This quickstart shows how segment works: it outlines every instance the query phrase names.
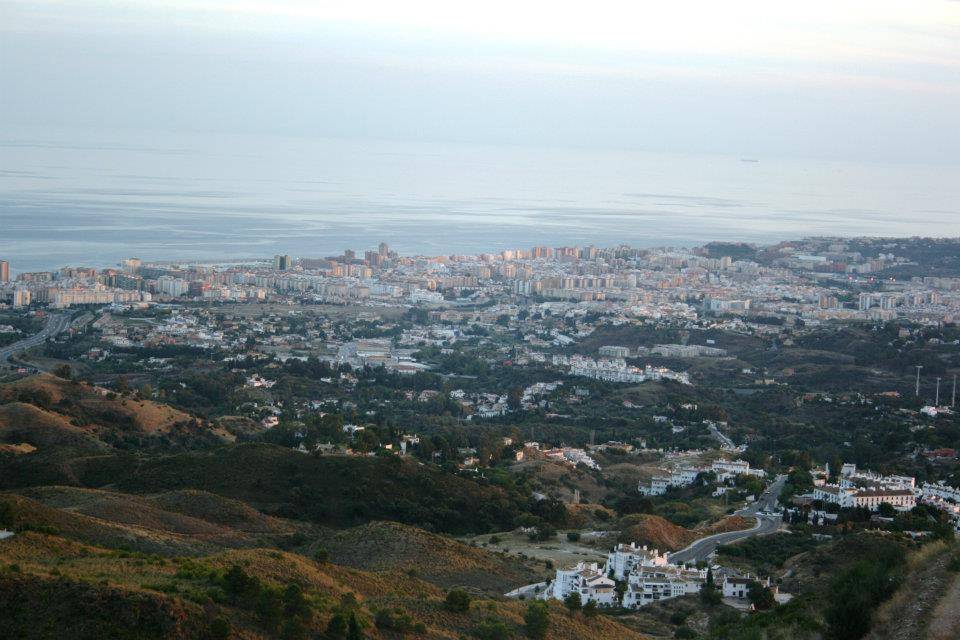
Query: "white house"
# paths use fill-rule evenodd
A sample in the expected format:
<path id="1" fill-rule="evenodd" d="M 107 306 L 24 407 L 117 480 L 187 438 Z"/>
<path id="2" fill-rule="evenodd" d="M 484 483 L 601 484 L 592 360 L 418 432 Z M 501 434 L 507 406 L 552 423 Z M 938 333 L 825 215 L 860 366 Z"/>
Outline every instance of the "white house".
<path id="1" fill-rule="evenodd" d="M 592 601 L 601 606 L 612 606 L 616 603 L 615 582 L 607 577 L 598 563 L 589 563 L 581 562 L 569 569 L 558 569 L 554 581 L 544 593 L 544 597 L 562 600 L 572 593 L 579 593 L 583 604 Z"/>
<path id="2" fill-rule="evenodd" d="M 722 583 L 722 594 L 724 598 L 748 599 L 749 595 L 749 584 L 752 582 L 758 582 L 762 586 L 768 588 L 773 588 L 776 592 L 776 587 L 772 586 L 769 578 L 765 579 L 755 578 L 749 574 L 745 576 L 737 577 L 727 576 Z"/>
<path id="3" fill-rule="evenodd" d="M 645 485 L 642 481 L 638 484 L 638 490 L 641 495 L 654 496 L 664 495 L 669 487 L 671 486 L 671 480 L 670 476 L 654 476 L 651 480 L 649 486 Z"/>
<path id="4" fill-rule="evenodd" d="M 763 477 L 767 474 L 761 469 L 752 469 L 747 461 L 737 459 L 733 461 L 717 460 L 711 465 L 710 469 L 716 473 L 718 480 L 723 481 L 731 477 L 742 475 L 749 475 L 759 477 Z"/>
<path id="5" fill-rule="evenodd" d="M 606 571 L 608 575 L 612 574 L 613 578 L 617 580 L 625 580 L 629 574 L 637 568 L 665 567 L 668 563 L 667 556 L 654 549 L 650 549 L 645 545 L 639 546 L 634 543 L 626 544 L 620 543 L 608 555 L 606 566 Z"/>

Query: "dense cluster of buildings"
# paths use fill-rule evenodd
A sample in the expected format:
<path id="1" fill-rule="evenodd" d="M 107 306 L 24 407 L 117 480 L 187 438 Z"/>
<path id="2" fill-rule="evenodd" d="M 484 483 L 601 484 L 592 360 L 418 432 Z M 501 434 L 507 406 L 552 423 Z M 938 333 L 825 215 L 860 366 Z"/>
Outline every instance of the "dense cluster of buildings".
<path id="1" fill-rule="evenodd" d="M 568 375 L 586 377 L 611 382 L 638 383 L 649 381 L 670 380 L 685 384 L 690 384 L 689 375 L 684 372 L 677 372 L 664 367 L 656 367 L 648 364 L 644 368 L 629 365 L 621 358 L 603 358 L 595 359 L 587 356 L 558 354 L 553 356 L 551 361 L 554 366 L 565 368 Z"/>
<path id="2" fill-rule="evenodd" d="M 909 511 L 917 505 L 917 496 L 915 478 L 906 476 L 886 476 L 863 470 L 858 470 L 854 464 L 848 463 L 842 466 L 837 483 L 833 484 L 826 482 L 825 477 L 829 475 L 829 468 L 815 478 L 815 486 L 811 497 L 815 500 L 838 505 L 842 508 L 864 508 L 875 512 L 885 503 L 900 511 Z"/>
<path id="3" fill-rule="evenodd" d="M 653 477 L 649 482 L 639 481 L 638 490 L 641 495 L 652 496 L 664 495 L 671 488 L 677 488 L 692 485 L 701 474 L 713 473 L 717 483 L 724 483 L 738 476 L 747 476 L 764 477 L 766 472 L 761 469 L 753 469 L 747 461 L 737 459 L 732 461 L 718 460 L 709 465 L 700 467 L 690 466 L 677 466 Z"/>
<path id="4" fill-rule="evenodd" d="M 571 567 L 558 569 L 553 580 L 547 583 L 538 595 L 542 599 L 564 600 L 572 594 L 578 594 L 582 603 L 592 602 L 601 607 L 619 607 L 634 609 L 665 600 L 698 593 L 711 578 L 712 569 L 672 564 L 667 554 L 661 554 L 658 550 L 632 544 L 619 544 L 609 553 L 605 564 L 594 562 L 580 562 Z M 717 584 L 723 597 L 744 600 L 749 597 L 748 586 L 756 580 L 764 587 L 771 588 L 770 580 L 759 580 L 717 567 Z M 618 582 L 627 584 L 620 598 L 616 588 Z"/>
<path id="5" fill-rule="evenodd" d="M 9 305 L 46 304 L 60 306 L 125 302 L 136 293 L 162 299 L 183 298 L 214 301 L 258 300 L 290 297 L 313 301 L 430 304 L 456 299 L 489 300 L 511 298 L 565 301 L 617 307 L 630 316 L 691 318 L 704 314 L 801 318 L 807 323 L 831 319 L 881 319 L 903 315 L 918 320 L 950 321 L 960 316 L 960 278 L 925 278 L 877 283 L 870 278 L 888 268 L 909 265 L 908 260 L 886 253 L 866 258 L 841 239 L 813 239 L 767 247 L 762 262 L 712 255 L 705 250 L 639 249 L 628 247 L 537 247 L 474 255 L 400 256 L 385 244 L 360 256 L 350 249 L 337 256 L 315 258 L 278 255 L 271 260 L 249 261 L 243 264 L 149 264 L 135 258 L 124 260 L 119 268 L 101 269 L 74 267 L 45 272 L 22 272 L 11 282 L 10 265 L 0 266 L 0 292 Z M 702 345 L 656 345 L 650 352 L 675 357 L 715 356 L 723 353 Z M 869 290 L 850 298 L 850 284 L 862 278 Z M 619 352 L 608 355 L 624 358 L 630 353 Z"/>

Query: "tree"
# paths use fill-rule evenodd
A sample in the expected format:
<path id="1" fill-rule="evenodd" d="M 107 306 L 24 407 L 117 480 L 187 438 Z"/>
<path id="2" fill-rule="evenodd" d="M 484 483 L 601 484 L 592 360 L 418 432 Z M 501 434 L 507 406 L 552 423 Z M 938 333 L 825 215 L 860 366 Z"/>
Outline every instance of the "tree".
<path id="1" fill-rule="evenodd" d="M 53 369 L 53 374 L 60 378 L 68 380 L 72 378 L 72 371 L 71 367 L 67 364 L 59 365 Z"/>
<path id="2" fill-rule="evenodd" d="M 284 591 L 283 595 L 284 611 L 289 616 L 297 616 L 307 618 L 312 614 L 311 609 L 304 596 L 302 589 L 298 583 L 290 583 Z"/>
<path id="3" fill-rule="evenodd" d="M 305 640 L 307 636 L 305 627 L 300 618 L 293 617 L 286 620 L 282 628 L 280 636 L 281 640 Z"/>
<path id="4" fill-rule="evenodd" d="M 511 637 L 510 629 L 503 622 L 499 621 L 488 620 L 480 623 L 473 631 L 473 635 L 479 640 L 506 640 Z"/>
<path id="5" fill-rule="evenodd" d="M 122 375 L 117 378 L 116 387 L 117 391 L 121 394 L 125 394 L 130 391 L 130 387 L 127 378 Z"/>
<path id="6" fill-rule="evenodd" d="M 575 613 L 575 612 L 580 610 L 582 606 L 582 601 L 581 597 L 579 593 L 573 590 L 564 600 L 564 604 L 571 613 Z"/>
<path id="7" fill-rule="evenodd" d="M 704 584 L 699 593 L 700 598 L 703 603 L 708 606 L 716 606 L 722 602 L 722 594 L 719 589 L 715 584 Z"/>
<path id="8" fill-rule="evenodd" d="M 507 397 L 508 407 L 513 411 L 519 411 L 522 407 L 522 403 L 523 391 L 522 387 L 516 386 L 518 387 L 512 387 L 508 392 Z"/>
<path id="9" fill-rule="evenodd" d="M 283 618 L 283 603 L 279 592 L 275 589 L 262 589 L 257 604 L 257 612 L 263 625 L 271 630 L 276 630 Z"/>
<path id="10" fill-rule="evenodd" d="M 537 541 L 542 542 L 553 539 L 556 535 L 556 530 L 548 524 L 542 524 L 529 534 L 528 537 L 531 541 Z"/>
<path id="11" fill-rule="evenodd" d="M 471 602 L 471 597 L 467 592 L 461 589 L 451 589 L 447 594 L 445 602 L 445 606 L 448 610 L 459 613 L 464 613 L 469 610 Z"/>
<path id="12" fill-rule="evenodd" d="M 223 580 L 223 589 L 232 602 L 236 603 L 242 598 L 246 597 L 256 590 L 257 582 L 255 578 L 251 578 L 239 565 L 233 565 L 225 574 Z"/>
<path id="13" fill-rule="evenodd" d="M 318 548 L 314 553 L 314 558 L 316 562 L 323 564 L 329 562 L 329 552 L 324 548 Z"/>
<path id="14" fill-rule="evenodd" d="M 228 622 L 222 618 L 217 617 L 211 622 L 207 634 L 210 640 L 227 640 L 230 636 L 231 632 L 231 628 Z"/>
<path id="15" fill-rule="evenodd" d="M 896 510 L 891 504 L 886 502 L 882 502 L 878 507 L 878 512 L 880 516 L 887 517 L 896 517 Z"/>
<path id="16" fill-rule="evenodd" d="M 596 601 L 590 600 L 583 606 L 582 611 L 583 615 L 588 618 L 595 618 L 598 614 L 598 609 Z"/>
<path id="17" fill-rule="evenodd" d="M 360 625 L 355 612 L 351 612 L 348 620 L 347 640 L 360 640 L 364 637 L 360 627 Z"/>
<path id="18" fill-rule="evenodd" d="M 10 502 L 3 501 L 5 502 L 0 502 L 0 527 L 12 527 L 14 524 L 14 511 Z"/>
<path id="19" fill-rule="evenodd" d="M 756 581 L 751 581 L 748 585 L 748 597 L 751 603 L 758 610 L 765 610 L 773 608 L 777 604 L 773 594 L 772 590 Z"/>
<path id="20" fill-rule="evenodd" d="M 344 640 L 347 634 L 348 628 L 347 618 L 341 613 L 339 612 L 334 614 L 328 623 L 324 635 L 325 640 Z"/>
<path id="21" fill-rule="evenodd" d="M 524 614 L 524 628 L 526 636 L 534 640 L 545 640 L 549 627 L 549 609 L 547 603 L 543 601 L 536 601 L 529 604 Z"/>

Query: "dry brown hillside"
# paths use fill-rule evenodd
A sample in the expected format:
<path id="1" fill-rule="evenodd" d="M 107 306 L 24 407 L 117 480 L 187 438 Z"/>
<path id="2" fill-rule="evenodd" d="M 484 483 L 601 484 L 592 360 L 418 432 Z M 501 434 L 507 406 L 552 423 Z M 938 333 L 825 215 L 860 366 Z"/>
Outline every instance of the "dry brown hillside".
<path id="1" fill-rule="evenodd" d="M 446 588 L 460 586 L 494 595 L 500 595 L 520 585 L 539 581 L 546 577 L 542 566 L 533 566 L 518 559 L 470 546 L 449 538 L 433 534 L 417 528 L 393 522 L 378 521 L 336 532 L 317 543 L 328 549 L 332 562 L 367 570 L 398 570 L 412 573 L 426 581 Z"/>
<path id="2" fill-rule="evenodd" d="M 300 531 L 310 531 L 309 525 L 281 521 L 265 516 L 258 523 L 250 525 L 257 520 L 248 516 L 238 520 L 238 529 L 219 522 L 185 514 L 174 509 L 165 509 L 160 504 L 168 499 L 161 497 L 142 497 L 112 492 L 71 487 L 38 487 L 23 490 L 15 494 L 0 494 L 0 501 L 12 505 L 14 527 L 55 532 L 65 537 L 91 544 L 169 555 L 199 555 L 234 547 L 250 547 L 281 543 Z M 228 503 L 229 508 L 237 510 L 230 502 L 213 500 L 211 505 Z"/>
<path id="3" fill-rule="evenodd" d="M 699 538 L 712 534 L 749 528 L 752 524 L 740 516 L 731 516 L 709 526 L 695 529 L 688 529 L 674 524 L 659 516 L 653 515 L 631 516 L 621 534 L 621 539 L 625 541 L 631 541 L 649 545 L 660 550 L 674 551 L 682 549 Z"/>
<path id="4" fill-rule="evenodd" d="M 33 638 L 74 638 L 123 637 L 175 639 L 206 636 L 214 620 L 222 620 L 229 627 L 230 637 L 255 639 L 278 637 L 262 616 L 264 599 L 234 598 L 226 590 L 225 574 L 232 570 L 256 577 L 256 590 L 285 595 L 294 583 L 303 594 L 307 614 L 301 617 L 307 638 L 321 634 L 336 611 L 353 611 L 363 626 L 367 638 L 397 638 L 402 635 L 374 624 L 375 612 L 387 608 L 423 626 L 415 636 L 431 640 L 453 640 L 471 635 L 484 621 L 502 622 L 515 637 L 521 637 L 525 602 L 475 599 L 467 613 L 449 612 L 444 605 L 445 590 L 400 571 L 368 571 L 309 560 L 302 556 L 263 549 L 233 550 L 198 559 L 166 559 L 126 554 L 68 541 L 55 536 L 29 532 L 0 542 L 0 567 L 17 567 L 0 571 L 0 605 L 6 613 L 0 625 L 4 637 Z M 550 640 L 610 639 L 639 640 L 643 637 L 608 617 L 587 618 L 570 614 L 558 603 L 552 603 L 550 618 Z M 46 627 L 34 624 L 38 607 L 45 610 Z"/>
<path id="5" fill-rule="evenodd" d="M 46 410 L 30 404 L 19 402 L 12 402 L 0 405 L 0 441 L 12 445 L 29 444 L 37 451 L 44 452 L 64 447 L 93 451 L 107 451 L 110 447 L 99 440 L 90 430 L 73 425 L 68 418 L 55 412 Z"/>
<path id="6" fill-rule="evenodd" d="M 151 441 L 168 441 L 173 442 L 202 439 L 215 443 L 235 440 L 225 429 L 209 425 L 171 406 L 139 398 L 138 394 L 118 395 L 106 389 L 80 382 L 67 380 L 48 374 L 38 374 L 4 386 L 0 393 L 0 408 L 21 406 L 25 404 L 45 412 L 30 419 L 21 419 L 17 426 L 22 429 L 41 428 L 56 417 L 60 423 L 80 428 L 85 432 L 110 444 L 127 441 L 141 445 Z M 0 413 L 0 427 L 11 419 L 4 420 Z"/>

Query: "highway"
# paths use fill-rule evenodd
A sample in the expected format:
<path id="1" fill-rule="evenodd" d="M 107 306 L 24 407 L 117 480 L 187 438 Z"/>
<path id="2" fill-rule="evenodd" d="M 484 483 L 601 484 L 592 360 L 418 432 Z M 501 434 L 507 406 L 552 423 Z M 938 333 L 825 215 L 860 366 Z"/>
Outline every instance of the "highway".
<path id="1" fill-rule="evenodd" d="M 69 316 L 52 314 L 48 318 L 47 323 L 41 331 L 31 336 L 5 347 L 0 348 L 0 363 L 5 363 L 12 355 L 41 344 L 48 338 L 56 335 L 60 333 L 70 326 L 70 321 Z"/>
<path id="2" fill-rule="evenodd" d="M 778 516 L 758 515 L 758 512 L 774 509 L 787 477 L 783 475 L 777 477 L 768 489 L 753 503 L 734 513 L 737 515 L 756 518 L 756 524 L 750 529 L 716 534 L 699 539 L 684 549 L 669 555 L 669 560 L 674 563 L 695 562 L 705 560 L 716 550 L 717 546 L 734 542 L 754 536 L 771 534 L 778 530 L 782 519 Z"/>

